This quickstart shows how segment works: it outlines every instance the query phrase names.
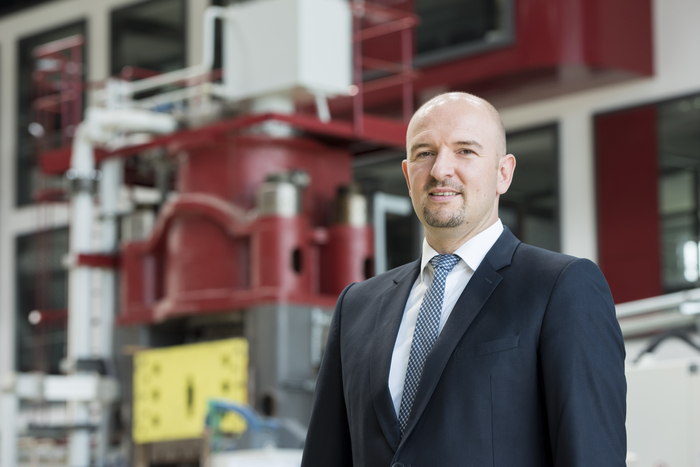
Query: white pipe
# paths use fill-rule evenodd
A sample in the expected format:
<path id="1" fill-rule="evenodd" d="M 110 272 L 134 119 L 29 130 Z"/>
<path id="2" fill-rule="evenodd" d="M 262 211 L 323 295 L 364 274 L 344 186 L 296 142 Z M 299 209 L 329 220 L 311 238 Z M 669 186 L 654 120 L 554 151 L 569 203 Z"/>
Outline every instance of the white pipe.
<path id="1" fill-rule="evenodd" d="M 100 252 L 110 255 L 116 253 L 118 248 L 118 197 L 122 184 L 123 160 L 115 157 L 105 160 L 101 166 L 102 176 L 99 183 L 99 190 L 101 209 L 101 239 Z M 100 305 L 101 316 L 99 320 L 100 324 L 99 341 L 97 351 L 99 355 L 105 358 L 111 358 L 113 351 L 112 347 L 113 337 L 113 322 L 115 314 L 116 292 L 115 285 L 116 275 L 114 270 L 105 268 L 102 272 L 101 296 Z"/>
<path id="2" fill-rule="evenodd" d="M 69 247 L 70 255 L 73 260 L 68 273 L 68 332 L 67 359 L 69 363 L 70 373 L 75 373 L 77 360 L 90 357 L 91 287 L 91 268 L 78 265 L 76 260 L 79 254 L 92 252 L 93 198 L 88 186 L 84 186 L 78 191 L 73 193 L 71 200 L 71 222 L 69 232 Z M 96 179 L 93 148 L 89 138 L 89 123 L 83 122 L 78 127 L 73 143 L 73 150 L 71 160 L 71 178 L 86 181 Z M 85 467 L 89 465 L 90 452 L 89 431 L 85 429 L 77 430 L 70 430 L 68 446 L 70 467 Z M 88 424 L 88 406 L 83 402 L 69 402 L 70 423 L 77 425 Z"/>
<path id="3" fill-rule="evenodd" d="M 317 113 L 319 120 L 325 123 L 331 122 L 331 116 L 326 95 L 322 93 L 316 93 L 314 94 Z"/>
<path id="4" fill-rule="evenodd" d="M 132 96 L 137 93 L 149 90 L 177 82 L 193 78 L 201 75 L 209 71 L 200 64 L 191 67 L 185 68 L 151 77 L 128 83 L 125 87 L 128 93 Z"/>
<path id="5" fill-rule="evenodd" d="M 90 435 L 88 429 L 79 429 L 81 430 L 72 429 L 68 439 L 68 463 L 69 467 L 90 467 Z M 84 425 L 87 425 L 89 418 L 88 406 L 85 402 L 69 401 L 67 404 L 70 418 L 68 423 Z"/>
<path id="6" fill-rule="evenodd" d="M 6 392 L 4 387 L 0 397 L 0 467 L 16 467 L 18 458 L 17 448 L 18 444 L 17 424 L 18 406 L 19 404 L 17 395 L 10 392 Z"/>
<path id="7" fill-rule="evenodd" d="M 101 165 L 102 176 L 99 182 L 100 212 L 100 251 L 104 254 L 116 254 L 118 247 L 118 197 L 122 184 L 123 162 L 122 158 L 114 157 L 103 161 Z M 101 280 L 97 337 L 97 341 L 93 347 L 94 353 L 108 362 L 113 356 L 113 326 L 116 309 L 116 272 L 112 269 L 100 269 L 99 274 Z M 107 459 L 109 447 L 111 411 L 108 404 L 101 404 L 101 419 L 98 431 L 98 442 L 96 452 L 96 457 L 99 465 L 104 463 Z"/>
<path id="8" fill-rule="evenodd" d="M 146 109 L 151 109 L 157 106 L 168 104 L 205 95 L 214 89 L 210 85 L 205 87 L 201 86 L 179 89 L 159 94 L 155 96 L 138 100 L 133 103 L 135 107 Z"/>
<path id="9" fill-rule="evenodd" d="M 201 64 L 167 73 L 144 79 L 128 84 L 128 91 L 132 96 L 137 93 L 159 87 L 179 81 L 190 79 L 211 71 L 214 61 L 214 40 L 215 22 L 217 18 L 224 18 L 226 9 L 218 6 L 210 6 L 205 10 L 204 19 L 204 42 L 203 61 Z"/>
<path id="10" fill-rule="evenodd" d="M 120 132 L 135 132 L 167 133 L 176 129 L 176 122 L 172 116 L 135 109 L 119 109 L 109 110 L 89 108 L 86 113 L 86 120 L 78 126 L 74 140 L 69 175 L 78 185 L 71 198 L 70 256 L 74 259 L 69 269 L 68 324 L 68 347 L 67 358 L 71 374 L 76 372 L 76 362 L 80 359 L 92 357 L 95 353 L 102 357 L 110 357 L 112 350 L 112 324 L 114 313 L 115 296 L 114 271 L 102 274 L 101 320 L 98 334 L 102 341 L 99 349 L 93 349 L 91 342 L 91 311 L 92 269 L 77 263 L 78 255 L 93 252 L 92 238 L 94 222 L 94 205 L 91 185 L 99 178 L 95 168 L 93 143 L 98 142 L 107 142 Z M 117 197 L 121 183 L 121 161 L 109 160 L 102 165 L 107 177 L 100 184 L 103 206 L 102 242 L 99 249 L 103 252 L 110 253 L 116 250 L 117 240 L 116 222 L 117 206 Z M 88 467 L 90 459 L 90 438 L 88 429 L 72 429 L 69 435 L 69 466 L 74 467 Z M 87 403 L 75 401 L 69 404 L 72 425 L 87 425 L 89 412 Z M 106 455 L 106 443 L 99 447 L 105 451 L 98 455 Z"/>
<path id="11" fill-rule="evenodd" d="M 616 313 L 618 318 L 629 317 L 651 312 L 667 310 L 677 308 L 682 304 L 686 302 L 693 302 L 700 301 L 700 288 L 698 288 L 675 293 L 628 302 L 616 305 Z"/>
<path id="12" fill-rule="evenodd" d="M 173 116 L 141 109 L 104 109 L 92 107 L 86 110 L 86 119 L 84 123 L 88 125 L 88 137 L 91 142 L 105 143 L 114 138 L 114 133 L 121 132 L 144 132 L 161 134 L 173 132 L 177 127 L 177 123 Z"/>
<path id="13" fill-rule="evenodd" d="M 252 113 L 267 113 L 269 112 L 283 114 L 293 114 L 295 110 L 295 104 L 293 100 L 290 96 L 283 94 L 274 94 L 261 97 L 259 97 L 252 100 L 250 109 Z M 288 123 L 276 121 L 267 121 L 255 126 L 256 130 L 273 137 L 282 138 L 293 136 L 294 132 L 292 126 Z"/>
<path id="14" fill-rule="evenodd" d="M 627 319 L 620 321 L 620 326 L 622 333 L 625 338 L 632 336 L 668 329 L 691 326 L 697 323 L 697 316 L 684 315 L 676 312 L 666 312 L 668 313 L 653 314 Z"/>
<path id="15" fill-rule="evenodd" d="M 83 189 L 74 193 L 71 200 L 71 227 L 69 231 L 69 248 L 71 257 L 74 261 L 69 270 L 69 288 L 68 345 L 67 354 L 69 362 L 74 363 L 76 359 L 89 356 L 90 290 L 90 269 L 74 263 L 80 253 L 89 253 L 93 251 L 92 245 L 93 199 L 92 194 L 88 189 Z M 73 148 L 69 178 L 88 181 L 96 179 L 95 170 L 93 148 L 88 139 L 88 133 L 86 123 L 81 123 L 78 128 L 73 143 Z"/>

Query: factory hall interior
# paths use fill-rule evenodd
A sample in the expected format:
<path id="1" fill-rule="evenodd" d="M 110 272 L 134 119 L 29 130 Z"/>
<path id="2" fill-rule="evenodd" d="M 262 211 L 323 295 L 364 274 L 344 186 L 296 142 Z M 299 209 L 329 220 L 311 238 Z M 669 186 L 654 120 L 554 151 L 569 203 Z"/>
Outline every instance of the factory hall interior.
<path id="1" fill-rule="evenodd" d="M 447 92 L 465 92 L 487 100 L 499 111 L 505 129 L 507 152 L 518 160 L 511 186 L 500 198 L 497 217 L 522 243 L 593 261 L 608 281 L 625 347 L 627 467 L 699 467 L 700 461 L 700 64 L 698 60 L 700 2 L 689 0 L 6 0 L 0 2 L 0 467 L 274 467 L 300 467 L 315 394 L 338 297 L 348 287 L 420 258 L 426 234 L 412 204 L 403 170 L 409 120 L 424 103 Z"/>

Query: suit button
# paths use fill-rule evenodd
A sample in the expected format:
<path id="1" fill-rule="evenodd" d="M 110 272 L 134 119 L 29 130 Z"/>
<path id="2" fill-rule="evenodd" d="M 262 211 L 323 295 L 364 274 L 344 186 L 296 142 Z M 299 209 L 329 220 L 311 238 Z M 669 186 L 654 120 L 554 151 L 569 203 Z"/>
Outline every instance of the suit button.
<path id="1" fill-rule="evenodd" d="M 392 464 L 392 467 L 404 467 L 404 464 L 403 464 L 399 462 Z"/>

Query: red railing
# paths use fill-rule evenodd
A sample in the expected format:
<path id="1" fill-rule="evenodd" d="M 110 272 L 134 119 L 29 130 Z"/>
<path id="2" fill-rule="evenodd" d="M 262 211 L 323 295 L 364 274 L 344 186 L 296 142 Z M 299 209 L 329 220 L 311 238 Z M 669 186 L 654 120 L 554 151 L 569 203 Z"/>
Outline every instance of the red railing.
<path id="1" fill-rule="evenodd" d="M 33 54 L 36 61 L 36 68 L 32 75 L 36 97 L 33 103 L 34 123 L 39 125 L 33 133 L 37 137 L 39 144 L 37 148 L 41 151 L 69 144 L 72 139 L 75 129 L 82 119 L 83 101 L 82 56 L 83 36 L 76 35 L 45 44 L 34 49 Z"/>
<path id="2" fill-rule="evenodd" d="M 364 135 L 364 110 L 363 95 L 368 92 L 376 91 L 387 87 L 402 86 L 402 114 L 405 124 L 409 121 L 413 112 L 413 81 L 417 75 L 412 66 L 414 45 L 413 36 L 413 30 L 420 20 L 415 14 L 373 3 L 352 1 L 353 23 L 353 79 L 355 90 L 353 97 L 353 104 L 354 126 L 356 135 L 360 136 Z M 370 57 L 363 54 L 363 43 L 367 40 L 389 35 L 390 34 L 400 34 L 400 61 L 396 62 Z M 364 81 L 364 70 L 377 70 L 390 74 L 370 81 Z"/>

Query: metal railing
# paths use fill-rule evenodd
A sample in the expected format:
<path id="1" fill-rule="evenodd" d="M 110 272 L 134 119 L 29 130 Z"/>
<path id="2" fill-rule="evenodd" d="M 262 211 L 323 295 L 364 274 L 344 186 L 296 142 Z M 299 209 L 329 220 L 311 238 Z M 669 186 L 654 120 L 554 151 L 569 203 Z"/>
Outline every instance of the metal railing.
<path id="1" fill-rule="evenodd" d="M 700 288 L 697 288 L 670 294 L 642 299 L 616 305 L 616 312 L 623 334 L 626 338 L 657 333 L 673 329 L 697 326 L 700 319 Z"/>

